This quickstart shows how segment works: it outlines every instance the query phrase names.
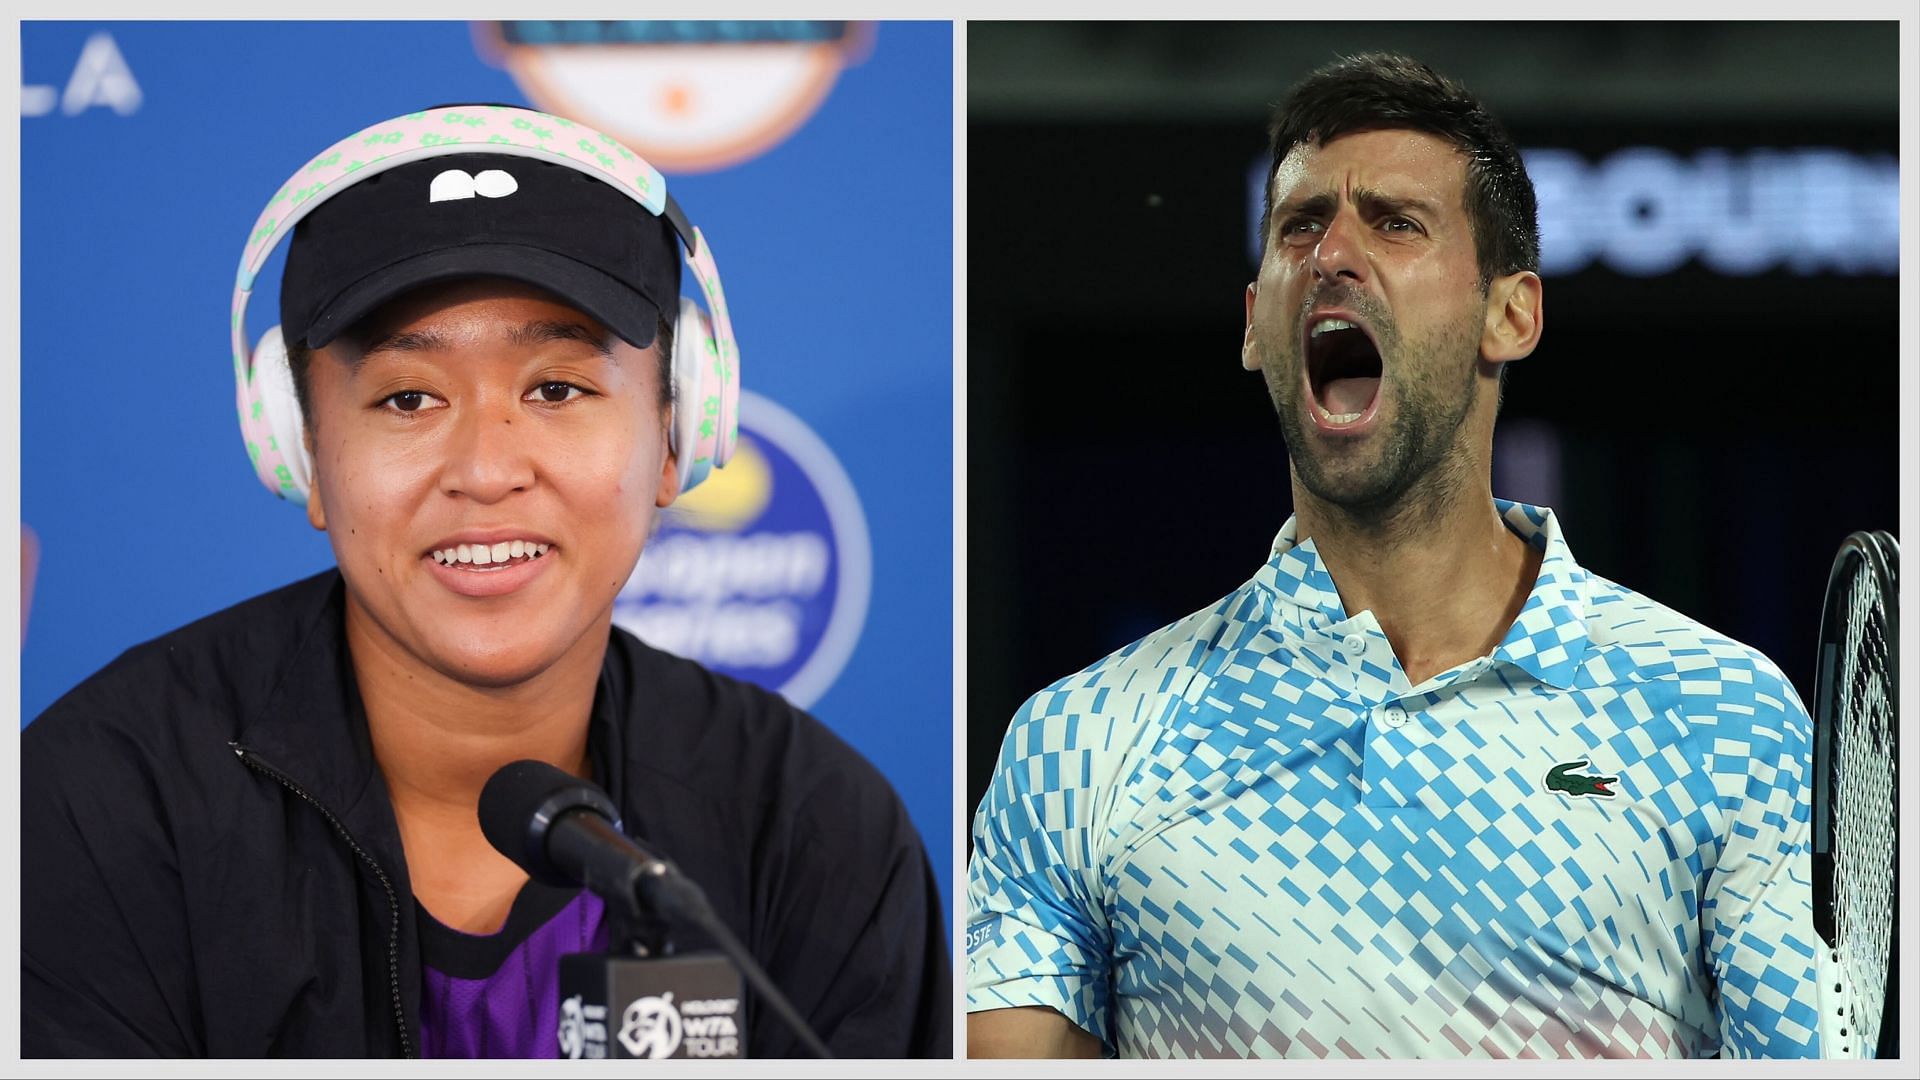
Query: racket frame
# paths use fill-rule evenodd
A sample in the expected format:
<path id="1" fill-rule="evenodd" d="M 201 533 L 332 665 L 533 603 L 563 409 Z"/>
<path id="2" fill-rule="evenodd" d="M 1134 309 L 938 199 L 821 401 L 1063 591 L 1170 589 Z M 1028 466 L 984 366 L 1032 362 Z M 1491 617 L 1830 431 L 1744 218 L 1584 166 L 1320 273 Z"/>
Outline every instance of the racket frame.
<path id="1" fill-rule="evenodd" d="M 1838 687 L 1839 655 L 1845 639 L 1845 610 L 1851 595 L 1850 574 L 1874 574 L 1887 606 L 1886 628 L 1888 659 L 1895 669 L 1889 684 L 1897 754 L 1898 704 L 1897 540 L 1886 531 L 1854 532 L 1844 540 L 1832 564 L 1823 601 L 1814 693 L 1812 840 L 1814 922 L 1817 930 L 1828 949 L 1835 948 L 1833 822 L 1834 710 L 1837 697 L 1845 688 Z M 1895 843 L 1894 890 L 1890 909 L 1894 914 L 1885 973 L 1885 994 L 1876 1057 L 1897 1058 L 1899 919 L 1898 851 Z M 1898 820 L 1898 788 L 1893 793 Z M 1845 580 L 1850 587 L 1837 588 Z"/>

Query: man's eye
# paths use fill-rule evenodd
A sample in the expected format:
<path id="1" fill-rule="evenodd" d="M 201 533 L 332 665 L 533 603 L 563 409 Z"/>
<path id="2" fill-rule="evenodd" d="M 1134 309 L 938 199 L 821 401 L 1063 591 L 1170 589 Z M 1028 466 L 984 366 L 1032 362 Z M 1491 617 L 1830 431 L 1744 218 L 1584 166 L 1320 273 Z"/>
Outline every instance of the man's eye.
<path id="1" fill-rule="evenodd" d="M 1320 223 L 1311 219 L 1293 219 L 1283 224 L 1282 233 L 1289 236 L 1304 234 L 1318 230 Z"/>
<path id="2" fill-rule="evenodd" d="M 411 414 L 426 410 L 439 399 L 424 391 L 411 390 L 398 392 L 383 399 L 377 404 L 384 409 L 405 414 Z"/>
<path id="3" fill-rule="evenodd" d="M 573 384 L 559 381 L 550 381 L 538 385 L 528 396 L 545 403 L 562 403 L 582 397 L 587 396 L 589 392 Z"/>
<path id="4" fill-rule="evenodd" d="M 1392 215 L 1383 220 L 1383 227 L 1392 232 L 1409 232 L 1417 230 L 1417 226 L 1411 219 L 1397 215 Z"/>

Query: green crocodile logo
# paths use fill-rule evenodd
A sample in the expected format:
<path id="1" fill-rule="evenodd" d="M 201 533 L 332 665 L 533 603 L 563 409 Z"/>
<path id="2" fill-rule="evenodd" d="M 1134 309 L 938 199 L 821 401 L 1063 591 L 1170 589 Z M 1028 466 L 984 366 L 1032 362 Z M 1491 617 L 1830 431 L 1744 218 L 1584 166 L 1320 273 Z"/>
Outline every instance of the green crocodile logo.
<path id="1" fill-rule="evenodd" d="M 1558 791 L 1571 796 L 1591 796 L 1614 797 L 1617 793 L 1608 786 L 1618 780 L 1617 776 L 1596 776 L 1573 772 L 1590 764 L 1586 759 L 1558 764 L 1548 771 L 1545 777 L 1545 788 L 1550 791 Z"/>

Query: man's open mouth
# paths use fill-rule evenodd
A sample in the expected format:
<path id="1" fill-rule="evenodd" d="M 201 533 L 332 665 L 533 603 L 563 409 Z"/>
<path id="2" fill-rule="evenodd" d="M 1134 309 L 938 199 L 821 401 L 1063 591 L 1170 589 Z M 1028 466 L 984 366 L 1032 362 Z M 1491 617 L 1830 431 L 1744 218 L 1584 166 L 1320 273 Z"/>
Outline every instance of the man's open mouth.
<path id="1" fill-rule="evenodd" d="M 1318 419 L 1328 426 L 1342 426 L 1356 423 L 1366 415 L 1378 395 L 1383 368 L 1377 345 L 1362 325 L 1337 317 L 1311 317 L 1308 324 L 1305 354 L 1309 387 Z"/>

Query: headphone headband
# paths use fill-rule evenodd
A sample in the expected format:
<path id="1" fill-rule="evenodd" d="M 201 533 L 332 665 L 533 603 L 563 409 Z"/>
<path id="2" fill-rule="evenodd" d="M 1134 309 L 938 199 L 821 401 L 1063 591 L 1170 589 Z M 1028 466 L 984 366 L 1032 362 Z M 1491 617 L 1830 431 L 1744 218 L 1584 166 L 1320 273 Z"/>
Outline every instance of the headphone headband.
<path id="1" fill-rule="evenodd" d="M 287 180 L 257 218 L 241 260 L 239 286 L 247 291 L 276 244 L 304 216 L 351 183 L 410 162 L 448 154 L 482 152 L 531 157 L 549 157 L 607 181 L 657 216 L 666 215 L 667 189 L 665 178 L 644 160 L 607 135 L 563 118 L 504 105 L 445 107 L 412 113 L 370 126 L 332 145 Z M 676 208 L 669 220 L 685 240 L 685 219 Z"/>
<path id="2" fill-rule="evenodd" d="M 701 420 L 687 427 L 693 440 L 676 442 L 688 487 L 728 459 L 737 440 L 738 350 L 710 247 L 668 193 L 665 178 L 645 160 L 612 137 L 580 123 L 546 113 L 501 105 L 440 106 L 377 123 L 333 144 L 286 181 L 256 219 L 239 263 L 232 300 L 230 333 L 240 424 L 257 473 L 283 497 L 303 498 L 302 486 L 286 462 L 303 448 L 281 446 L 254 382 L 253 352 L 248 345 L 244 318 L 258 274 L 277 244 L 307 214 L 353 183 L 389 169 L 435 156 L 480 152 L 531 158 L 565 165 L 604 181 L 669 223 L 681 240 L 706 304 L 711 335 L 704 348 L 711 356 L 711 371 L 698 400 L 676 404 L 678 409 L 700 409 Z"/>

